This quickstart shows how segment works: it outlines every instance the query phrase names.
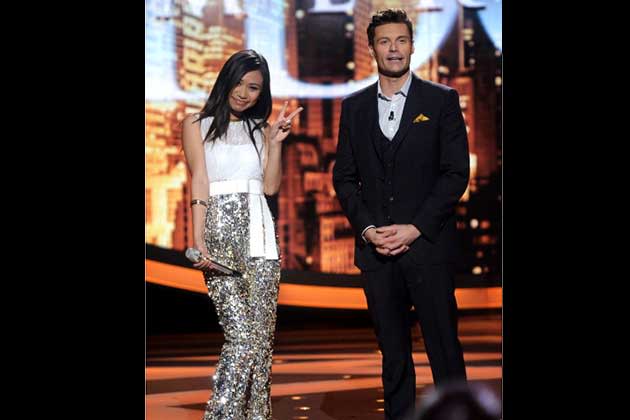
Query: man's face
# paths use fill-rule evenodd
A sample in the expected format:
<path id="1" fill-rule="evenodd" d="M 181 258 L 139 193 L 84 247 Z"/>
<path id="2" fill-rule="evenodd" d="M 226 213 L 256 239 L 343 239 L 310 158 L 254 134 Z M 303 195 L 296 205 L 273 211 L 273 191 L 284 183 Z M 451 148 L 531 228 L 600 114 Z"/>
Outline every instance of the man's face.
<path id="1" fill-rule="evenodd" d="M 369 47 L 370 52 L 375 59 L 377 63 L 379 73 L 389 77 L 401 77 L 409 71 L 410 61 L 410 57 L 414 50 L 413 44 L 406 24 L 402 23 L 389 23 L 375 27 L 374 45 Z"/>

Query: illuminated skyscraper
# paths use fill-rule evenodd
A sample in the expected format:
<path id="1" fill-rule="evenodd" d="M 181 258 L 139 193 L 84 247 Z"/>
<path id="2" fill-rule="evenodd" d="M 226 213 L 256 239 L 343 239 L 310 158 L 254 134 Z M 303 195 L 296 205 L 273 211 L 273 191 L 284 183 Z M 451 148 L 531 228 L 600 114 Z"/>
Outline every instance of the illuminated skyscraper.
<path id="1" fill-rule="evenodd" d="M 500 269 L 499 262 L 500 240 L 499 230 L 500 218 L 500 203 L 499 194 L 500 176 L 497 156 L 499 152 L 500 138 L 501 53 L 496 49 L 484 29 L 477 13 L 483 6 L 470 2 L 465 2 L 469 7 L 464 7 L 460 1 L 454 29 L 448 36 L 439 53 L 440 82 L 445 83 L 457 89 L 460 95 L 460 103 L 467 127 L 471 160 L 471 180 L 463 202 L 457 208 L 457 224 L 462 236 L 463 250 L 461 272 L 485 281 L 497 281 Z"/>
<path id="2" fill-rule="evenodd" d="M 314 137 L 292 136 L 285 140 L 282 155 L 283 168 L 281 188 L 278 199 L 279 205 L 278 234 L 283 255 L 281 267 L 291 269 L 301 269 L 308 268 L 307 257 L 310 246 L 307 246 L 306 229 L 306 200 L 304 186 L 304 172 L 308 170 L 316 172 L 319 167 L 319 158 L 316 146 L 317 141 Z"/>
<path id="3" fill-rule="evenodd" d="M 460 5 L 456 25 L 458 29 L 458 65 L 456 81 L 466 76 L 467 80 L 465 90 L 469 95 L 467 122 L 469 129 L 469 136 L 471 143 L 471 148 L 477 156 L 477 177 L 487 178 L 497 170 L 497 154 L 500 117 L 497 107 L 500 96 L 500 86 L 496 85 L 497 77 L 500 77 L 500 55 L 495 54 L 496 50 L 492 41 L 488 36 L 480 20 L 478 12 L 484 6 L 464 7 Z"/>
<path id="4" fill-rule="evenodd" d="M 208 93 L 225 61 L 237 51 L 244 49 L 244 35 L 243 12 L 239 9 L 227 9 L 224 5 L 224 0 L 207 0 L 203 6 L 198 8 L 199 2 L 190 2 L 183 0 L 176 0 L 179 12 L 176 18 L 176 40 L 178 81 L 183 90 L 201 90 Z"/>
<path id="5" fill-rule="evenodd" d="M 287 1 L 286 4 L 285 29 L 286 33 L 286 45 L 285 56 L 288 75 L 297 79 L 299 75 L 298 72 L 298 62 L 299 55 L 297 33 L 297 21 L 304 17 L 305 11 L 296 7 L 296 1 Z"/>
<path id="6" fill-rule="evenodd" d="M 376 66 L 374 61 L 369 53 L 368 46 L 367 28 L 370 22 L 373 13 L 372 0 L 356 0 L 355 2 L 353 15 L 354 25 L 354 80 L 360 80 L 370 76 L 376 72 Z"/>
<path id="7" fill-rule="evenodd" d="M 361 271 L 354 265 L 354 254 L 355 238 L 350 224 L 347 218 L 342 214 L 324 214 L 319 216 L 319 250 L 318 255 L 319 263 L 318 270 L 324 272 L 351 274 L 357 274 Z"/>
<path id="8" fill-rule="evenodd" d="M 146 133 L 145 144 L 145 201 L 147 208 L 145 230 L 146 242 L 165 247 L 173 247 L 173 234 L 176 228 L 177 208 L 183 197 L 182 189 L 187 177 L 185 165 L 178 140 L 181 136 L 180 122 L 183 118 L 184 110 L 184 103 L 173 102 L 145 104 Z"/>

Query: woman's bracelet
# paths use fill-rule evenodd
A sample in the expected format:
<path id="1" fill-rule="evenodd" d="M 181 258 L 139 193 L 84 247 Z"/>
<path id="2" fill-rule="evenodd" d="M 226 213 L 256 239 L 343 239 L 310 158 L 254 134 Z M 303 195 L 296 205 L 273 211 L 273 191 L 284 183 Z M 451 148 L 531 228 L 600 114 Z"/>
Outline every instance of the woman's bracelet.
<path id="1" fill-rule="evenodd" d="M 208 205 L 207 202 L 199 199 L 193 199 L 190 204 L 191 208 L 194 205 L 199 204 L 205 206 L 207 209 Z"/>

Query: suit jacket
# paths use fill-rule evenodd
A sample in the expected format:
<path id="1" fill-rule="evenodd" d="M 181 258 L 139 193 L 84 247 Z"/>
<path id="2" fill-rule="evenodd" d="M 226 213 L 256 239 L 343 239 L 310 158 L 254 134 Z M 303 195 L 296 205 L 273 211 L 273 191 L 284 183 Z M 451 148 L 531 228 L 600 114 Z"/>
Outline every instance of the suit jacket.
<path id="1" fill-rule="evenodd" d="M 355 246 L 355 265 L 363 271 L 375 270 L 389 258 L 379 255 L 372 245 L 366 244 L 359 235 L 368 225 L 414 224 L 422 234 L 412 245 L 407 253 L 417 264 L 453 262 L 457 253 L 455 207 L 467 186 L 469 175 L 469 159 L 467 135 L 457 92 L 449 87 L 421 79 L 412 74 L 412 81 L 406 100 L 399 129 L 388 148 L 382 148 L 383 136 L 379 126 L 376 83 L 345 98 L 342 103 L 336 160 L 333 170 L 333 184 L 342 207 L 357 235 Z"/>

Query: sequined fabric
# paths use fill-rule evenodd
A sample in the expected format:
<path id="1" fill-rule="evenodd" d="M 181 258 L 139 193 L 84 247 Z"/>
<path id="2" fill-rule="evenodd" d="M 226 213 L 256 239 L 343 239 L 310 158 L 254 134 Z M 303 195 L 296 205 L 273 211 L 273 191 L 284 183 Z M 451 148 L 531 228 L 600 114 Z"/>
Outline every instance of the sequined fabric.
<path id="1" fill-rule="evenodd" d="M 242 272 L 243 278 L 224 276 L 213 277 L 210 273 L 204 272 L 206 284 L 224 332 L 225 340 L 213 380 L 213 394 L 207 405 L 203 420 L 272 420 L 270 394 L 272 354 L 280 273 L 280 261 L 249 257 L 249 226 L 248 195 L 244 193 L 210 196 L 206 219 L 205 242 L 210 255 L 218 261 Z"/>

